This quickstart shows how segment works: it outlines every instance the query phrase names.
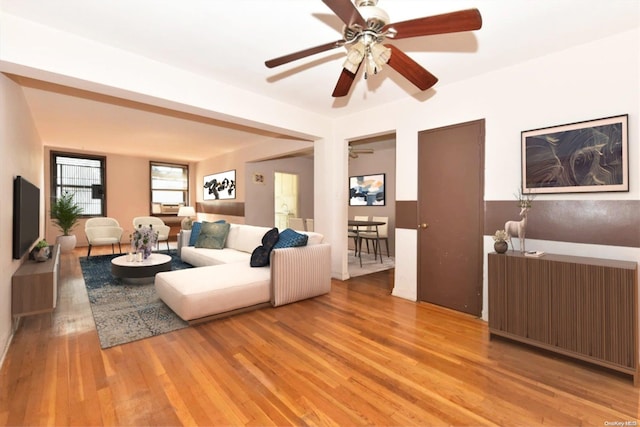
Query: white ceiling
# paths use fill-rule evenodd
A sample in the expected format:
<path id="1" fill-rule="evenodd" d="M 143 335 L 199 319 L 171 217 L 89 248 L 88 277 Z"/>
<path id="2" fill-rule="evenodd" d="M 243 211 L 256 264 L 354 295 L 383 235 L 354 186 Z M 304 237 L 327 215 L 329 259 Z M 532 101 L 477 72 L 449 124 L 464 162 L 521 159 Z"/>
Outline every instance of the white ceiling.
<path id="1" fill-rule="evenodd" d="M 399 40 L 392 42 L 439 79 L 435 87 L 422 93 L 389 67 L 366 81 L 359 75 L 349 96 L 337 99 L 330 97 L 347 51 L 339 48 L 272 69 L 264 67 L 265 60 L 340 39 L 342 23 L 321 0 L 0 0 L 0 8 L 3 12 L 116 47 L 247 90 L 330 117 L 338 117 L 411 97 L 424 103 L 437 94 L 439 87 L 580 44 L 639 27 L 640 0 L 381 0 L 377 3 L 395 22 L 475 7 L 480 9 L 484 26 L 479 31 Z M 134 154 L 136 150 L 154 148 L 157 152 L 194 161 L 213 156 L 244 144 L 252 144 L 273 135 L 198 118 L 26 80 L 17 80 L 22 83 L 41 137 L 47 144 Z"/>

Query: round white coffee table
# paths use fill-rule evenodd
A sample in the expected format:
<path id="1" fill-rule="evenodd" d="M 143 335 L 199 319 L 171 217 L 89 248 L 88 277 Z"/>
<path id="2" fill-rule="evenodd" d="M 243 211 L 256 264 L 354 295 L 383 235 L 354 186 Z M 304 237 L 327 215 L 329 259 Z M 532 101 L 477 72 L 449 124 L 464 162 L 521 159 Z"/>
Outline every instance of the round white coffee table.
<path id="1" fill-rule="evenodd" d="M 171 256 L 163 254 L 153 253 L 147 258 L 141 261 L 127 261 L 127 255 L 120 256 L 111 260 L 111 271 L 113 276 L 121 278 L 131 282 L 148 282 L 148 278 L 153 278 L 157 273 L 165 271 L 171 271 Z"/>

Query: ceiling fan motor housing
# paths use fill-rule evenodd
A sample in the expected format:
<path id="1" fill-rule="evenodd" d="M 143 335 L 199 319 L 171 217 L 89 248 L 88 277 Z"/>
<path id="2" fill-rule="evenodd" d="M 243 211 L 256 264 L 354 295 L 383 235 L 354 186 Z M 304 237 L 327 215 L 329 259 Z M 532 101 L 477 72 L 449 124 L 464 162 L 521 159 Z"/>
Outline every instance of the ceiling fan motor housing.
<path id="1" fill-rule="evenodd" d="M 377 0 L 356 0 L 356 5 L 360 14 L 367 24 L 367 29 L 375 31 L 379 31 L 386 25 L 390 23 L 389 15 L 382 9 L 376 6 L 377 4 Z"/>

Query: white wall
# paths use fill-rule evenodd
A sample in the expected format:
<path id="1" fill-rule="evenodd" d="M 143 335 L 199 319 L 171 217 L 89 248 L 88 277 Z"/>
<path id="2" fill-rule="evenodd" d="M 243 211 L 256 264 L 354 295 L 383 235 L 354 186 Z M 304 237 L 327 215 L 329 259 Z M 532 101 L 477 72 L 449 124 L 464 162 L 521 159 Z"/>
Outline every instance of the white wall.
<path id="1" fill-rule="evenodd" d="M 435 95 L 421 103 L 413 99 L 404 100 L 393 105 L 338 120 L 335 129 L 336 139 L 346 140 L 391 129 L 396 129 L 396 180 L 404 184 L 396 189 L 397 200 L 417 200 L 417 163 L 418 131 L 484 118 L 486 122 L 485 200 L 512 200 L 520 184 L 520 132 L 525 130 L 629 113 L 629 151 L 630 189 L 629 193 L 592 193 L 537 196 L 539 200 L 576 199 L 640 200 L 640 150 L 637 144 L 640 107 L 639 32 L 635 30 L 526 62 L 453 85 L 437 86 Z M 396 230 L 396 253 L 404 255 L 397 257 L 394 295 L 415 300 L 417 295 L 416 259 L 417 255 L 417 235 L 415 230 Z M 528 247 L 560 253 L 615 258 L 640 262 L 640 249 L 530 241 Z M 485 252 L 492 252 L 491 237 L 485 237 Z M 487 317 L 486 274 L 484 289 L 485 298 L 483 318 Z"/>
<path id="2" fill-rule="evenodd" d="M 11 276 L 21 266 L 22 260 L 12 260 L 13 212 L 13 180 L 17 175 L 21 175 L 41 189 L 41 201 L 40 224 L 41 236 L 44 235 L 43 149 L 32 120 L 30 112 L 20 86 L 2 74 L 0 74 L 0 138 L 0 157 L 3 161 L 3 165 L 0 169 L 0 234 L 0 269 L 3 273 L 0 278 L 0 365 L 12 336 L 11 295 Z"/>

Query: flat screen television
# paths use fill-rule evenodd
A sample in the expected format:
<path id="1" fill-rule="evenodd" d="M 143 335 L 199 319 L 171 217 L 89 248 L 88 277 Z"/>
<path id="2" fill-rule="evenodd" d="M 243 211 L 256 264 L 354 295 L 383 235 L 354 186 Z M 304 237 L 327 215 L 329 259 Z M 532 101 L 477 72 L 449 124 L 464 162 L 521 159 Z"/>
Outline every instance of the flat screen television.
<path id="1" fill-rule="evenodd" d="M 40 232 L 40 189 L 22 177 L 18 175 L 14 180 L 13 231 L 13 259 L 20 259 L 31 247 L 39 238 Z"/>

